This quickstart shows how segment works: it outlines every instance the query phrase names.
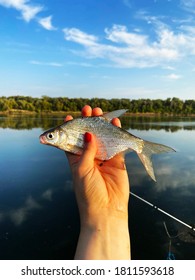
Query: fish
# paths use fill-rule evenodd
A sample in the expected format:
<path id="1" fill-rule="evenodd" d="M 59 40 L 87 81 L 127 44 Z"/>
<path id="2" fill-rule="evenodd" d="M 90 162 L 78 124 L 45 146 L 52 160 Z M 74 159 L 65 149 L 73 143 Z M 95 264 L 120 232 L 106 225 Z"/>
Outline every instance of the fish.
<path id="1" fill-rule="evenodd" d="M 111 119 L 122 116 L 128 110 L 122 109 L 106 113 L 101 116 L 79 117 L 66 122 L 54 128 L 48 130 L 41 134 L 39 138 L 41 144 L 50 145 L 67 152 L 79 155 L 81 155 L 84 147 L 84 133 L 89 132 L 95 135 L 97 143 L 97 152 L 95 158 L 102 161 L 106 161 L 112 158 L 119 153 L 124 152 L 132 151 L 136 152 L 144 167 L 149 176 L 156 182 L 151 156 L 154 154 L 166 153 L 175 151 L 173 148 L 160 144 L 144 140 L 119 127 L 115 126 L 111 123 Z"/>

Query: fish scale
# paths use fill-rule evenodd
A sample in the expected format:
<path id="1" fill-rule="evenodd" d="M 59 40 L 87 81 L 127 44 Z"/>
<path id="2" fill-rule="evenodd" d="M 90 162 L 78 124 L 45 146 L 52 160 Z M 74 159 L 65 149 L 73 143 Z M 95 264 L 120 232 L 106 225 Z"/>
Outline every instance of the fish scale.
<path id="1" fill-rule="evenodd" d="M 65 151 L 80 155 L 82 153 L 84 145 L 84 134 L 87 132 L 93 133 L 95 135 L 97 142 L 97 151 L 96 158 L 102 160 L 109 160 L 117 154 L 124 151 L 128 150 L 132 150 L 136 152 L 150 177 L 156 182 L 151 159 L 152 154 L 157 154 L 174 151 L 171 147 L 147 141 L 135 136 L 127 131 L 119 127 L 114 126 L 110 121 L 115 117 L 118 117 L 126 112 L 126 110 L 117 110 L 98 117 L 81 117 L 68 121 L 57 127 L 49 130 L 40 135 L 40 143 L 53 146 Z"/>
<path id="2" fill-rule="evenodd" d="M 138 138 L 135 142 L 134 136 L 122 129 L 114 126 L 103 117 L 90 117 L 86 118 L 81 118 L 83 119 L 78 118 L 72 121 L 74 124 L 74 128 L 71 122 L 66 123 L 61 126 L 62 130 L 66 130 L 68 137 L 67 141 L 74 147 L 76 146 L 82 148 L 83 146 L 83 135 L 87 132 L 91 132 L 96 136 L 98 147 L 98 152 L 95 158 L 102 160 L 108 160 L 118 153 L 126 150 L 130 148 L 140 153 L 142 149 L 143 144 L 143 140 Z M 131 145 L 130 143 L 131 140 Z"/>

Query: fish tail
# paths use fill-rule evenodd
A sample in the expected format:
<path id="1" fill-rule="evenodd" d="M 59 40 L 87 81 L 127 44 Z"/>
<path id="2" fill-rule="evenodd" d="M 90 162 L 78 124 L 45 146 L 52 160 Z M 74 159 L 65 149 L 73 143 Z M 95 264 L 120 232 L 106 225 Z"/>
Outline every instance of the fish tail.
<path id="1" fill-rule="evenodd" d="M 176 151 L 173 148 L 160 144 L 155 143 L 147 141 L 144 141 L 144 143 L 143 148 L 141 153 L 137 153 L 147 172 L 152 179 L 156 182 L 156 178 L 155 178 L 153 166 L 151 158 L 152 154 L 155 154 L 164 153 Z"/>

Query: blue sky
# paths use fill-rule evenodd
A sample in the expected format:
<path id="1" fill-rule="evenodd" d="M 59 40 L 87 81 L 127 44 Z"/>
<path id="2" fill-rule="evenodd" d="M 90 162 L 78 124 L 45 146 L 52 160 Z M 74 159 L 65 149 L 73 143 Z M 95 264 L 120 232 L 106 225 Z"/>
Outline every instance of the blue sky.
<path id="1" fill-rule="evenodd" d="M 46 95 L 53 97 L 63 96 L 70 97 L 86 97 L 127 98 L 131 99 L 146 98 L 154 99 L 158 98 L 177 97 L 181 99 L 195 99 L 195 0 L 60 0 L 0 0 L 0 96 L 21 95 L 29 95 L 35 97 Z"/>

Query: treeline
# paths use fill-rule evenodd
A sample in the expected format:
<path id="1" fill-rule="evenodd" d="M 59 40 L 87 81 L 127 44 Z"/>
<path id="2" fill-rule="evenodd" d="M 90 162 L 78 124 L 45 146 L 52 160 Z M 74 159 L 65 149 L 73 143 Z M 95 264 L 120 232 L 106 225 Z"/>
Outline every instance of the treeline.
<path id="1" fill-rule="evenodd" d="M 36 98 L 28 96 L 11 96 L 9 97 L 0 97 L 0 112 L 8 112 L 14 110 L 22 110 L 39 113 L 44 112 L 57 112 L 61 111 L 70 112 L 76 112 L 80 111 L 85 104 L 89 104 L 93 107 L 101 107 L 103 111 L 111 111 L 123 108 L 128 110 L 131 113 L 150 113 L 173 114 L 184 114 L 186 115 L 195 114 L 195 100 L 187 100 L 183 101 L 178 98 L 168 98 L 164 100 L 160 99 L 153 99 L 155 100 L 147 99 L 115 99 L 93 98 L 90 99 L 86 98 L 74 98 L 60 97 L 54 98 L 46 96 L 42 96 L 41 98 Z"/>

